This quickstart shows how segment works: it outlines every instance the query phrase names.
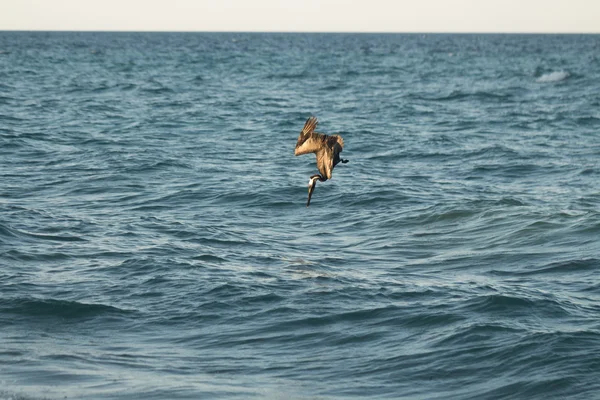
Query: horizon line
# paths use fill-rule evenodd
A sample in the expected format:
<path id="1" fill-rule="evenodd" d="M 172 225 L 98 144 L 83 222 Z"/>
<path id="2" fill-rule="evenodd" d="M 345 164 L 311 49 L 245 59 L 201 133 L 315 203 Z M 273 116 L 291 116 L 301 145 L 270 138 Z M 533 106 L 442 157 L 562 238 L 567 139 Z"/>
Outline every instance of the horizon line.
<path id="1" fill-rule="evenodd" d="M 246 31 L 226 30 L 114 30 L 110 29 L 104 30 L 97 30 L 93 29 L 87 30 L 55 29 L 0 29 L 0 33 L 8 32 L 71 33 L 236 33 L 279 34 L 391 34 L 421 34 L 425 35 L 430 34 L 440 34 L 445 35 L 449 34 L 468 35 L 562 35 L 600 35 L 600 31 L 513 31 L 412 31 L 306 31 L 250 30 Z"/>

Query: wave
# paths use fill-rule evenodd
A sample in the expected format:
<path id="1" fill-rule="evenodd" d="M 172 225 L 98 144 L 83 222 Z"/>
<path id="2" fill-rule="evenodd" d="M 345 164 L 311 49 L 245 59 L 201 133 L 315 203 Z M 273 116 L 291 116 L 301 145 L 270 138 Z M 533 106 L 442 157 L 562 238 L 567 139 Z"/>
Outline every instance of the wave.
<path id="1" fill-rule="evenodd" d="M 277 80 L 281 79 L 288 80 L 303 79 L 309 77 L 309 75 L 308 71 L 304 70 L 305 71 L 295 72 L 290 72 L 278 73 L 270 74 L 266 76 L 266 79 L 273 80 Z"/>
<path id="2" fill-rule="evenodd" d="M 0 309 L 2 313 L 13 314 L 30 317 L 50 317 L 70 319 L 79 319 L 92 318 L 104 315 L 123 315 L 129 313 L 130 311 L 117 308 L 117 307 L 100 304 L 91 304 L 72 301 L 49 299 L 21 298 L 15 298 L 13 299 L 0 299 Z"/>
<path id="3" fill-rule="evenodd" d="M 205 262 L 210 263 L 223 263 L 227 261 L 226 259 L 215 255 L 209 254 L 203 254 L 192 257 L 193 260 Z"/>
<path id="4" fill-rule="evenodd" d="M 35 397 L 19 393 L 9 392 L 2 390 L 0 390 L 0 400 L 48 400 L 48 398 L 46 397 Z"/>
<path id="5" fill-rule="evenodd" d="M 440 102 L 466 100 L 474 100 L 486 102 L 507 102 L 513 97 L 512 94 L 499 93 L 490 91 L 479 91 L 471 92 L 459 90 L 454 90 L 449 93 L 440 95 L 420 94 L 415 93 L 407 95 L 411 99 L 429 101 L 436 101 Z"/>
<path id="6" fill-rule="evenodd" d="M 452 333 L 437 342 L 436 347 L 440 348 L 439 354 L 444 354 L 435 363 L 445 369 L 457 371 L 457 365 L 465 365 L 458 370 L 476 375 L 480 372 L 471 369 L 468 365 L 475 364 L 484 369 L 493 369 L 498 379 L 480 388 L 470 387 L 468 398 L 532 398 L 548 392 L 561 397 L 567 394 L 594 393 L 587 385 L 581 385 L 579 379 L 580 373 L 575 372 L 571 366 L 573 359 L 566 354 L 579 352 L 578 362 L 582 370 L 589 368 L 593 370 L 597 360 L 593 355 L 589 356 L 585 351 L 596 352 L 594 342 L 598 340 L 598 333 L 591 331 L 570 331 L 550 330 L 542 332 L 526 329 L 527 325 L 513 327 L 495 322 L 469 324 L 453 329 Z M 498 365 L 513 366 L 508 368 L 498 368 Z"/>
<path id="7" fill-rule="evenodd" d="M 600 118 L 598 117 L 591 116 L 587 116 L 585 117 L 580 117 L 575 119 L 576 124 L 581 126 L 588 127 L 597 127 L 600 123 Z"/>
<path id="8" fill-rule="evenodd" d="M 539 268 L 522 272 L 521 273 L 513 272 L 511 273 L 522 275 L 553 274 L 575 273 L 580 274 L 591 273 L 597 270 L 600 263 L 599 259 L 590 258 L 588 259 L 572 260 L 560 262 L 554 262 L 543 266 Z"/>
<path id="9" fill-rule="evenodd" d="M 497 323 L 474 323 L 454 330 L 453 332 L 448 335 L 443 337 L 435 343 L 435 347 L 456 346 L 470 346 L 475 341 L 489 340 L 490 339 L 502 335 L 506 335 L 523 332 L 523 330 L 516 327 L 513 327 Z"/>
<path id="10" fill-rule="evenodd" d="M 568 315 L 567 311 L 558 301 L 548 298 L 526 298 L 514 295 L 493 294 L 491 295 L 484 295 L 468 301 L 467 310 L 486 314 L 490 313 L 495 315 L 504 314 L 515 316 L 522 315 L 538 315 L 542 314 L 551 317 L 556 317 Z"/>
<path id="11" fill-rule="evenodd" d="M 343 205 L 350 205 L 356 207 L 361 206 L 366 207 L 370 207 L 382 204 L 395 204 L 404 200 L 408 200 L 411 198 L 397 189 L 380 189 L 369 193 L 356 193 L 352 195 L 337 194 L 338 201 Z"/>
<path id="12" fill-rule="evenodd" d="M 539 76 L 536 80 L 537 82 L 544 83 L 560 82 L 565 80 L 569 78 L 571 75 L 568 71 L 564 71 L 563 70 L 559 71 L 554 71 L 549 73 L 545 73 Z"/>
<path id="13" fill-rule="evenodd" d="M 0 243 L 2 243 L 4 239 L 13 239 L 17 238 L 23 240 L 31 241 L 32 240 L 41 240 L 63 242 L 85 242 L 88 240 L 79 236 L 66 234 L 62 235 L 47 234 L 41 233 L 36 233 L 17 229 L 6 225 L 0 224 Z"/>

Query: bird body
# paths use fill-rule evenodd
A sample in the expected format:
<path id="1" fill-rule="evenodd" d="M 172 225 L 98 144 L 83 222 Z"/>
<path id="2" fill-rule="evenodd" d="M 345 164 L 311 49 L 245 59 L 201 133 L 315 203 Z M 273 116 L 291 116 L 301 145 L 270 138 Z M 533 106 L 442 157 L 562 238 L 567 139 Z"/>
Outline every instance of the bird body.
<path id="1" fill-rule="evenodd" d="M 317 166 L 320 174 L 314 175 L 310 177 L 307 207 L 309 206 L 311 197 L 317 181 L 324 181 L 331 179 L 333 168 L 340 162 L 345 163 L 349 160 L 342 160 L 339 155 L 343 151 L 344 142 L 341 136 L 337 135 L 329 135 L 318 133 L 314 131 L 318 122 L 317 117 L 310 117 L 306 122 L 298 138 L 295 150 L 295 156 L 312 153 L 315 153 Z"/>

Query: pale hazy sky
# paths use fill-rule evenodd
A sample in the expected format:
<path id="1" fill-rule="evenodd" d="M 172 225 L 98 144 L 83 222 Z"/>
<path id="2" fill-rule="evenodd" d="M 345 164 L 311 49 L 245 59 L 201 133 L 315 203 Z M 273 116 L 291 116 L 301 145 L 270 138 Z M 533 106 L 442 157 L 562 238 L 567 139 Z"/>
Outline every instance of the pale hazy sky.
<path id="1" fill-rule="evenodd" d="M 0 30 L 97 30 L 140 31 L 310 31 L 367 32 L 569 32 L 600 33 L 600 0 L 346 0 L 117 0 L 0 0 Z"/>

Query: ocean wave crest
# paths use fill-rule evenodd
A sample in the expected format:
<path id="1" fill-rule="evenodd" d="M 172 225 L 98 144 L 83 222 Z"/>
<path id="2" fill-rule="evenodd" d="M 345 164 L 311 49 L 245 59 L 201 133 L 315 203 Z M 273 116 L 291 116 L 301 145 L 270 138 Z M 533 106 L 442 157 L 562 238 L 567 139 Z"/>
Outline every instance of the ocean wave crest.
<path id="1" fill-rule="evenodd" d="M 537 82 L 544 83 L 558 82 L 563 81 L 570 77 L 571 75 L 568 71 L 564 71 L 563 70 L 559 71 L 554 71 L 549 73 L 545 73 L 539 76 L 536 80 Z"/>
<path id="2" fill-rule="evenodd" d="M 110 314 L 124 314 L 129 311 L 112 306 L 100 304 L 93 304 L 62 300 L 50 299 L 20 298 L 12 299 L 0 299 L 0 309 L 3 313 L 7 313 L 33 317 L 36 316 L 65 318 L 67 319 L 90 318 Z"/>

